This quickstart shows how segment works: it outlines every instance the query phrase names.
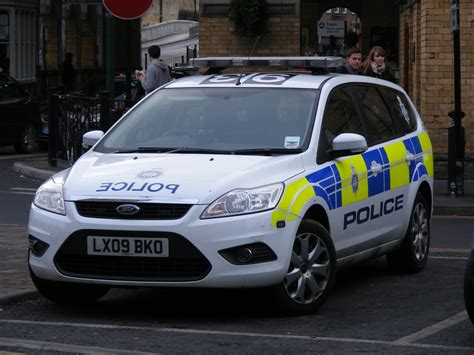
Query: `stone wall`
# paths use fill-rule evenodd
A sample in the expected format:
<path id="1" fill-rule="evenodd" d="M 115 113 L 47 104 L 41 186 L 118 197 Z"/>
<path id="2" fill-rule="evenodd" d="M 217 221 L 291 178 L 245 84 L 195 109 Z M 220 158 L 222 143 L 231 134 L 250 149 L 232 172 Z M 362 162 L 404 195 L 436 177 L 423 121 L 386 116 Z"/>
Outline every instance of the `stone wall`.
<path id="1" fill-rule="evenodd" d="M 454 109 L 454 71 L 453 48 L 453 35 L 450 29 L 450 10 L 451 0 L 428 0 L 417 2 L 403 10 L 400 16 L 400 60 L 401 84 L 406 87 L 426 125 L 432 139 L 435 155 L 440 156 L 446 156 L 448 152 L 448 127 L 452 126 L 452 119 L 448 117 L 448 113 Z M 467 116 L 461 122 L 465 129 L 466 145 L 466 157 L 471 159 L 474 155 L 474 143 L 472 139 L 474 132 L 474 98 L 472 94 L 474 87 L 474 69 L 473 65 L 474 45 L 474 2 L 470 0 L 460 0 L 461 56 L 461 77 L 462 109 Z M 408 43 L 405 43 L 405 31 L 407 27 L 409 31 Z M 403 74 L 408 64 L 408 75 Z"/>
<path id="2" fill-rule="evenodd" d="M 234 25 L 225 17 L 221 17 L 205 18 L 201 17 L 199 22 L 200 30 L 200 57 L 213 56 L 244 56 L 248 55 L 256 39 L 242 38 L 234 34 Z M 258 40 L 254 51 L 253 56 L 296 56 L 300 54 L 300 24 L 299 17 L 289 17 L 273 18 L 273 17 L 268 20 L 266 33 Z"/>
<path id="3" fill-rule="evenodd" d="M 146 27 L 152 25 L 162 22 L 170 21 L 174 20 L 178 20 L 179 10 L 186 10 L 192 12 L 196 9 L 197 12 L 199 9 L 199 0 L 154 0 L 153 4 L 146 14 L 141 18 L 142 23 L 142 27 Z M 162 14 L 160 14 L 160 2 L 162 7 Z"/>

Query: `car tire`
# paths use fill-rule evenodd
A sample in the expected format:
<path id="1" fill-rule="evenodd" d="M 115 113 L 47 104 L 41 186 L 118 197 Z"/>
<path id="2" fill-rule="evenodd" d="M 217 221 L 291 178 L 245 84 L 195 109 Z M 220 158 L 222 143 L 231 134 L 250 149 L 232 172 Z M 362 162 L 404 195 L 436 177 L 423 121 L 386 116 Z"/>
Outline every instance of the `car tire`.
<path id="1" fill-rule="evenodd" d="M 288 315 L 299 315 L 313 313 L 320 309 L 328 297 L 335 283 L 337 263 L 335 249 L 331 238 L 328 232 L 322 225 L 315 221 L 307 219 L 304 219 L 301 223 L 296 234 L 293 245 L 292 255 L 287 274 L 281 283 L 271 288 L 274 307 L 278 309 L 280 313 Z"/>
<path id="2" fill-rule="evenodd" d="M 474 285 L 473 281 L 472 264 L 472 253 L 468 258 L 465 271 L 464 278 L 464 299 L 465 307 L 467 311 L 469 318 L 472 324 L 474 324 L 474 302 L 473 298 L 474 294 L 473 289 Z"/>
<path id="3" fill-rule="evenodd" d="M 102 285 L 91 285 L 50 281 L 37 277 L 30 268 L 30 275 L 34 285 L 41 295 L 53 302 L 63 305 L 79 305 L 92 303 L 103 297 L 108 292 L 110 288 Z"/>
<path id="4" fill-rule="evenodd" d="M 414 202 L 407 231 L 399 248 L 394 252 L 387 254 L 387 260 L 391 268 L 397 271 L 409 273 L 416 273 L 423 270 L 427 262 L 429 252 L 430 238 L 430 211 L 426 200 L 422 194 L 418 192 Z"/>
<path id="5" fill-rule="evenodd" d="M 25 125 L 21 133 L 20 139 L 14 146 L 15 150 L 19 153 L 29 154 L 34 152 L 37 148 L 37 144 L 36 139 L 37 138 L 36 129 L 32 123 L 30 123 Z"/>

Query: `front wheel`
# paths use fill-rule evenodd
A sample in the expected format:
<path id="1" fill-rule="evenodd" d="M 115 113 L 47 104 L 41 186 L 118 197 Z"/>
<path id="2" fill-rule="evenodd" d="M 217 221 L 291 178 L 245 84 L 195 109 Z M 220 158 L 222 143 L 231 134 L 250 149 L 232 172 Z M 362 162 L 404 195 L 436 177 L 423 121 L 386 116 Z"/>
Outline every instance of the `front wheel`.
<path id="1" fill-rule="evenodd" d="M 109 287 L 98 285 L 91 285 L 51 281 L 42 279 L 36 276 L 30 268 L 30 275 L 33 283 L 41 295 L 53 302 L 63 305 L 76 305 L 93 303 L 105 295 L 109 291 Z"/>
<path id="2" fill-rule="evenodd" d="M 294 241 L 290 264 L 286 275 L 282 283 L 273 287 L 273 291 L 275 306 L 279 308 L 284 314 L 297 315 L 311 313 L 316 311 L 323 305 L 330 293 L 334 285 L 336 276 L 336 255 L 334 246 L 330 236 L 326 229 L 320 224 L 312 220 L 304 219 L 299 227 Z"/>
<path id="3" fill-rule="evenodd" d="M 430 214 L 427 202 L 421 193 L 418 193 L 415 199 L 407 231 L 403 241 L 399 249 L 387 255 L 387 260 L 390 266 L 399 271 L 411 273 L 416 273 L 422 271 L 426 264 L 428 257 L 430 241 Z"/>

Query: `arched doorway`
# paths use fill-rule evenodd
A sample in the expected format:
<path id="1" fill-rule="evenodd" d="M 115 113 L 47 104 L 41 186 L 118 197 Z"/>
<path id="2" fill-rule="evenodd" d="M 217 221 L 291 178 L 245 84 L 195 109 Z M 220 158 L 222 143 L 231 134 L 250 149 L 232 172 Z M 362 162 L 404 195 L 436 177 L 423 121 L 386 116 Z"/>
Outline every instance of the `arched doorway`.
<path id="1" fill-rule="evenodd" d="M 318 21 L 324 18 L 331 13 L 346 22 L 346 30 L 351 29 L 356 31 L 358 35 L 358 46 L 364 54 L 367 54 L 372 46 L 379 45 L 383 47 L 387 52 L 390 62 L 399 63 L 399 6 L 397 0 L 364 1 L 360 0 L 342 0 L 338 1 L 324 0 L 300 0 L 300 8 L 301 46 L 302 54 L 306 45 L 313 46 L 322 51 L 322 54 L 327 54 L 327 50 L 329 43 L 324 42 L 320 44 L 318 33 Z M 344 46 L 344 39 L 339 37 L 332 43 L 338 54 L 342 54 Z M 348 14 L 352 17 L 353 12 L 355 20 L 345 20 Z M 355 21 L 354 26 L 352 26 L 352 21 Z"/>
<path id="2" fill-rule="evenodd" d="M 346 8 L 337 7 L 326 10 L 317 22 L 317 34 L 316 38 L 317 42 L 317 50 L 319 55 L 333 55 L 342 56 L 347 49 L 353 47 L 360 47 L 359 42 L 359 38 L 361 31 L 361 21 L 357 14 L 350 9 Z"/>

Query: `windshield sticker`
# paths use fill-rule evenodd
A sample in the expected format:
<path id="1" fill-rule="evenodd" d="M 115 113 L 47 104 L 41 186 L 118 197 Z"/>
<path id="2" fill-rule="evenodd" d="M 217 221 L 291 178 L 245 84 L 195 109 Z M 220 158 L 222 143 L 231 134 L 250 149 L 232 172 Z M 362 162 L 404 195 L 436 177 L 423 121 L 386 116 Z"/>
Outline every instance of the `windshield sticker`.
<path id="1" fill-rule="evenodd" d="M 294 149 L 299 148 L 300 142 L 300 137 L 296 136 L 286 136 L 285 139 L 284 143 L 284 147 L 288 149 Z"/>
<path id="2" fill-rule="evenodd" d="M 281 74 L 270 73 L 266 74 L 242 74 L 242 76 L 238 74 L 228 74 L 214 75 L 201 82 L 200 85 L 213 84 L 235 84 L 240 80 L 240 84 L 244 85 L 247 84 L 264 84 L 281 85 L 286 81 L 294 76 L 296 74 Z"/>
<path id="3" fill-rule="evenodd" d="M 399 96 L 397 94 L 397 97 L 401 111 L 407 123 L 410 124 L 410 119 L 409 114 L 405 106 Z"/>
<path id="4" fill-rule="evenodd" d="M 168 192 L 172 194 L 176 192 L 180 185 L 178 184 L 168 184 L 166 185 L 161 183 L 135 182 L 105 182 L 101 183 L 96 192 L 105 192 L 112 191 L 116 192 L 119 191 L 142 192 L 149 192 L 153 193 L 161 191 Z"/>

